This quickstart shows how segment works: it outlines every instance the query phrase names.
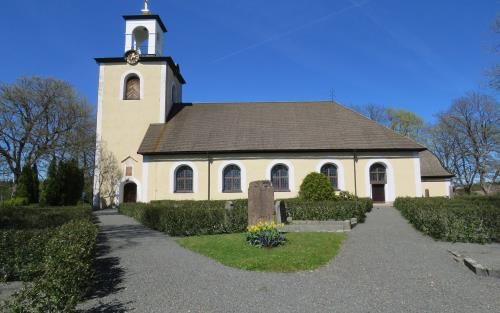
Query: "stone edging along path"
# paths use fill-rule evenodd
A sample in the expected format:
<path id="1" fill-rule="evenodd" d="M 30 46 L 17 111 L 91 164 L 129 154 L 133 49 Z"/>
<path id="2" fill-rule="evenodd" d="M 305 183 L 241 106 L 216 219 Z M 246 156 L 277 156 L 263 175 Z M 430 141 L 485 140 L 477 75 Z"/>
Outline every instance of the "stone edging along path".
<path id="1" fill-rule="evenodd" d="M 470 257 L 461 255 L 459 252 L 455 251 L 448 250 L 449 253 L 453 255 L 454 260 L 460 263 L 461 262 L 468 268 L 477 275 L 482 276 L 489 276 L 493 277 L 500 278 L 500 268 L 496 269 L 492 268 L 490 268 L 481 264 L 474 259 Z"/>

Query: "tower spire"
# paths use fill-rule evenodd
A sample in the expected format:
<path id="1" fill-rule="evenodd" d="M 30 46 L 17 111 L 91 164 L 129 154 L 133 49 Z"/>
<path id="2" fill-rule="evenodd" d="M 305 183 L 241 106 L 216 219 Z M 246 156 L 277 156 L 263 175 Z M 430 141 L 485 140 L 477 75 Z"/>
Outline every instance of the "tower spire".
<path id="1" fill-rule="evenodd" d="M 146 15 L 150 14 L 149 7 L 149 0 L 144 0 L 144 9 L 142 11 L 143 14 Z"/>

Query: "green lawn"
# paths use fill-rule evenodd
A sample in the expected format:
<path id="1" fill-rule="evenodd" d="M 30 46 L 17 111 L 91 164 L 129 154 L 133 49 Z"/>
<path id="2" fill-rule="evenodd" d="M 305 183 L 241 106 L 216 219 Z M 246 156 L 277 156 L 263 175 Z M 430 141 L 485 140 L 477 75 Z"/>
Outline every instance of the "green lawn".
<path id="1" fill-rule="evenodd" d="M 225 265 L 247 270 L 277 272 L 290 272 L 315 269 L 328 263 L 337 253 L 346 235 L 337 233 L 286 233 L 287 242 L 284 245 L 270 249 L 254 247 L 248 244 L 244 233 L 232 234 L 197 236 L 181 238 L 176 240 L 180 245 L 186 248 L 201 254 L 212 258 Z"/>

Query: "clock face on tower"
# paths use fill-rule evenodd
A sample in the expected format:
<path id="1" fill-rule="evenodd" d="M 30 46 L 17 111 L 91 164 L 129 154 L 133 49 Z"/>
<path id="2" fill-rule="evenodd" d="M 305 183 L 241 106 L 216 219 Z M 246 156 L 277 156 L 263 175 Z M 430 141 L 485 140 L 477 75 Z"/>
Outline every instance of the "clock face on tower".
<path id="1" fill-rule="evenodd" d="M 139 62 L 140 56 L 140 54 L 135 50 L 130 50 L 125 53 L 125 59 L 129 65 L 135 65 Z"/>

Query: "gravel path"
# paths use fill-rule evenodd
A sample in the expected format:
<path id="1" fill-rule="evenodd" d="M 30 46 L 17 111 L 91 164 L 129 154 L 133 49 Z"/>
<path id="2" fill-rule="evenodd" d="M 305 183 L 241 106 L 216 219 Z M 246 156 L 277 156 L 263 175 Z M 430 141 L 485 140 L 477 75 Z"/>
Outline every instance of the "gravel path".
<path id="1" fill-rule="evenodd" d="M 226 267 L 210 259 L 184 249 L 177 245 L 174 239 L 141 226 L 131 219 L 111 211 L 100 212 L 102 249 L 99 259 L 100 272 L 92 298 L 79 307 L 86 312 L 317 312 L 500 312 L 500 280 L 488 277 L 478 277 L 462 265 L 454 262 L 446 250 L 449 244 L 435 242 L 417 232 L 392 208 L 379 208 L 370 213 L 365 223 L 357 226 L 349 235 L 338 256 L 328 265 L 315 271 L 286 274 L 249 272 Z"/>

